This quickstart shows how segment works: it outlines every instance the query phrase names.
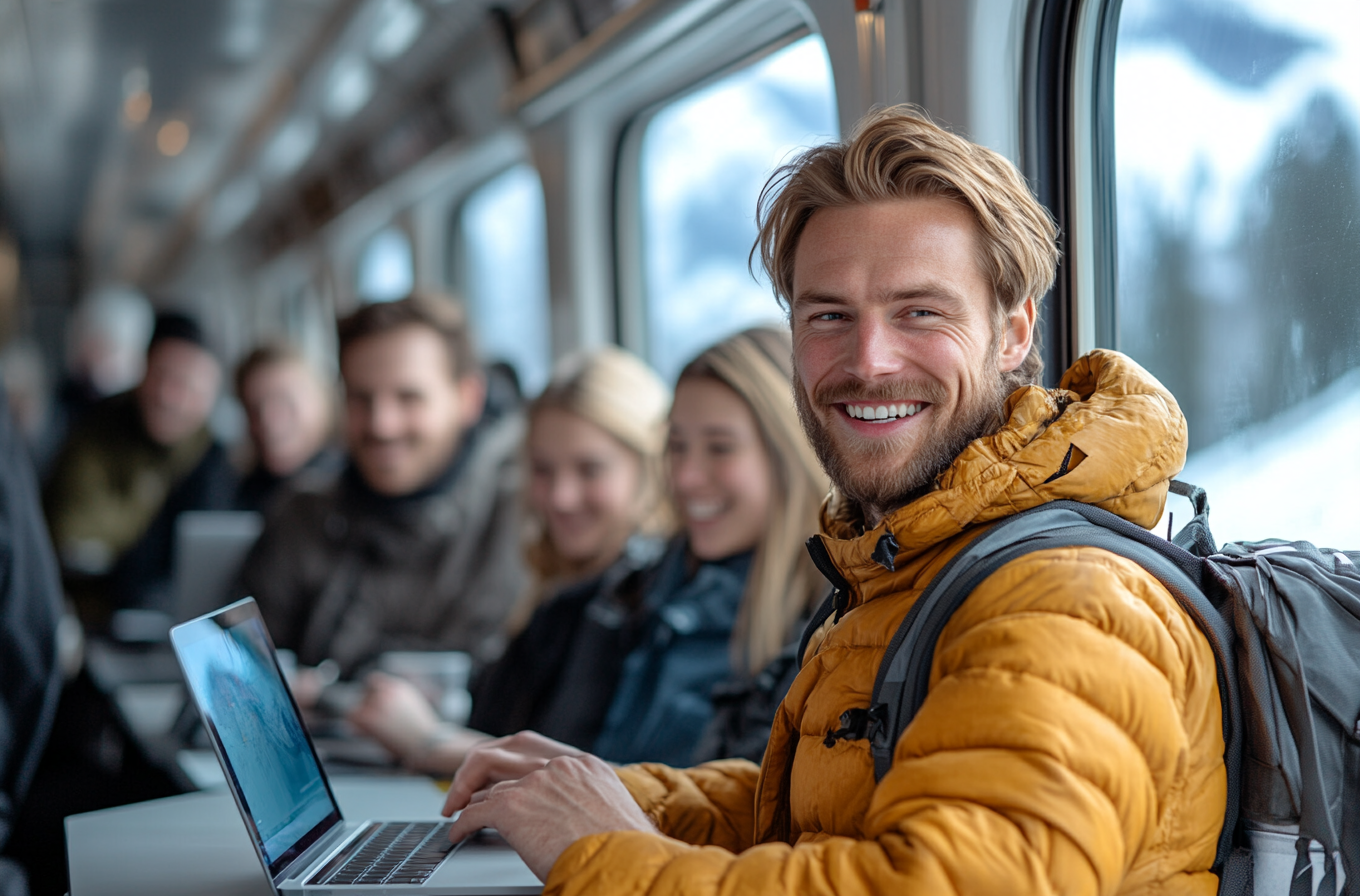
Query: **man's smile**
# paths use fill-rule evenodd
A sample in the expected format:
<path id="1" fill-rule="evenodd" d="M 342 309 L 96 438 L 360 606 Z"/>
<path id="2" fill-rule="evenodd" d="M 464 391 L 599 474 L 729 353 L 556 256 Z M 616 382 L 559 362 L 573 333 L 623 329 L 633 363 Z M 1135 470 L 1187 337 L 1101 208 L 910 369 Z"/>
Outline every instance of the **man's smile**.
<path id="1" fill-rule="evenodd" d="M 905 430 L 918 422 L 918 417 L 934 405 L 924 401 L 890 402 L 857 402 L 838 402 L 832 405 L 835 414 L 855 432 L 876 437 L 894 435 Z"/>
<path id="2" fill-rule="evenodd" d="M 899 403 L 876 404 L 872 403 L 845 403 L 840 406 L 847 415 L 858 420 L 871 421 L 889 421 L 912 417 L 928 406 L 926 402 L 903 402 Z"/>

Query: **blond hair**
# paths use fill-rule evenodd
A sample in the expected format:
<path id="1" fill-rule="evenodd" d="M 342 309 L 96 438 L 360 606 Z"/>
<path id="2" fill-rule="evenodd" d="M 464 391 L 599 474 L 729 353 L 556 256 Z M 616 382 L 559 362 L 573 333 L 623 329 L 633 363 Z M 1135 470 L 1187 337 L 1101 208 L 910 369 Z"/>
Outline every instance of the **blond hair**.
<path id="1" fill-rule="evenodd" d="M 872 112 L 860 121 L 848 143 L 834 143 L 811 149 L 777 170 L 762 189 L 757 208 L 758 238 L 751 255 L 758 253 L 780 303 L 792 304 L 795 253 L 803 230 L 816 210 L 900 199 L 942 198 L 957 202 L 970 211 L 979 228 L 979 267 L 995 292 L 994 329 L 1029 297 L 1038 304 L 1054 282 L 1059 255 L 1056 226 L 1013 164 L 1000 154 L 950 133 L 929 120 L 924 111 L 912 106 L 896 106 Z M 1037 382 L 1043 365 L 1037 340 L 1015 377 L 1022 383 Z"/>
<path id="2" fill-rule="evenodd" d="M 812 609 L 827 587 L 804 548 L 804 540 L 817 531 L 818 510 L 828 490 L 828 482 L 800 425 L 792 395 L 792 343 L 787 330 L 759 326 L 737 334 L 704 351 L 682 370 L 678 382 L 700 378 L 714 379 L 731 389 L 749 406 L 759 429 L 775 480 L 768 522 L 756 548 L 731 641 L 733 668 L 756 672 L 777 655 L 790 638 L 796 622 Z"/>
<path id="3" fill-rule="evenodd" d="M 671 394 L 664 382 L 640 359 L 621 349 L 610 346 L 570 356 L 557 365 L 550 383 L 526 408 L 531 428 L 542 411 L 553 409 L 567 412 L 600 428 L 637 456 L 641 471 L 638 528 L 639 533 L 668 536 L 674 527 L 673 515 L 663 486 L 662 459 Z M 552 543 L 541 520 L 529 512 L 525 556 L 537 580 L 525 607 L 521 607 L 514 616 L 527 618 L 528 612 L 565 580 L 577 579 L 596 571 L 563 557 Z"/>

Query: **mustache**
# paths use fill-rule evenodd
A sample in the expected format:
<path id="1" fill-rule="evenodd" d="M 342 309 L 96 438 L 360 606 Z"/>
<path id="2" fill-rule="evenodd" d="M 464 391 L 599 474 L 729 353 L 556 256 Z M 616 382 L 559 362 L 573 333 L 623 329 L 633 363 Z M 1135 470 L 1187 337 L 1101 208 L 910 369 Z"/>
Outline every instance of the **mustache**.
<path id="1" fill-rule="evenodd" d="M 871 384 L 858 381 L 820 384 L 812 393 L 813 402 L 820 406 L 849 402 L 869 402 L 892 403 L 921 401 L 932 404 L 944 403 L 948 397 L 942 385 L 928 380 L 898 380 Z"/>

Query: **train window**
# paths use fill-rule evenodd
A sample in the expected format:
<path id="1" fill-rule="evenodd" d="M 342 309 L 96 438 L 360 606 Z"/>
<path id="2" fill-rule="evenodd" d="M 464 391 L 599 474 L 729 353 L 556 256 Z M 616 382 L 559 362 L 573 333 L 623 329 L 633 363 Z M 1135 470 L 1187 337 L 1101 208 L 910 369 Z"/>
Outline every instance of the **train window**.
<path id="1" fill-rule="evenodd" d="M 409 236 L 398 227 L 389 226 L 375 234 L 365 246 L 361 254 L 357 273 L 356 294 L 362 302 L 383 302 L 397 300 L 409 294 L 414 284 L 414 262 L 412 245 Z"/>
<path id="2" fill-rule="evenodd" d="M 549 300 L 546 261 L 546 216 L 543 190 L 537 171 L 525 163 L 502 172 L 476 189 L 458 209 L 459 281 L 471 313 L 482 352 L 488 361 L 505 361 L 513 367 L 526 394 L 534 394 L 547 382 L 551 357 Z"/>
<path id="3" fill-rule="evenodd" d="M 1236 0 L 1211 4 L 1178 0 L 1123 0 L 1116 46 L 1114 91 L 1118 274 L 1116 320 L 1118 345 L 1159 377 L 1175 393 L 1190 424 L 1190 457 L 1182 477 L 1209 490 L 1214 534 L 1220 541 L 1286 535 L 1336 547 L 1360 545 L 1360 468 L 1353 460 L 1360 439 L 1360 182 L 1360 7 L 1351 0 Z"/>
<path id="4" fill-rule="evenodd" d="M 640 153 L 640 196 L 648 358 L 662 375 L 672 379 L 682 364 L 706 345 L 745 326 L 779 317 L 767 279 L 753 279 L 747 268 L 748 253 L 756 236 L 754 213 L 758 193 L 773 169 L 799 149 L 839 137 L 830 64 L 820 36 L 807 36 L 730 75 L 661 108 L 646 123 Z"/>

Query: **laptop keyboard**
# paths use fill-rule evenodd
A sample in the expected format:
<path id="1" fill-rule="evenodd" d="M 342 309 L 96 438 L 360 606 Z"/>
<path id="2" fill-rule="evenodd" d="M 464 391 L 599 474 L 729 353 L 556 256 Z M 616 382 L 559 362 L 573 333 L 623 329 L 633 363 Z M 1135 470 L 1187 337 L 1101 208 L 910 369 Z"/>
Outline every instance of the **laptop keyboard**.
<path id="1" fill-rule="evenodd" d="M 333 861 L 307 881 L 306 885 L 396 885 L 405 884 L 418 885 L 426 881 L 455 846 L 447 840 L 451 823 L 430 822 L 408 823 L 395 822 L 379 825 L 369 837 L 350 847 L 340 863 Z"/>

